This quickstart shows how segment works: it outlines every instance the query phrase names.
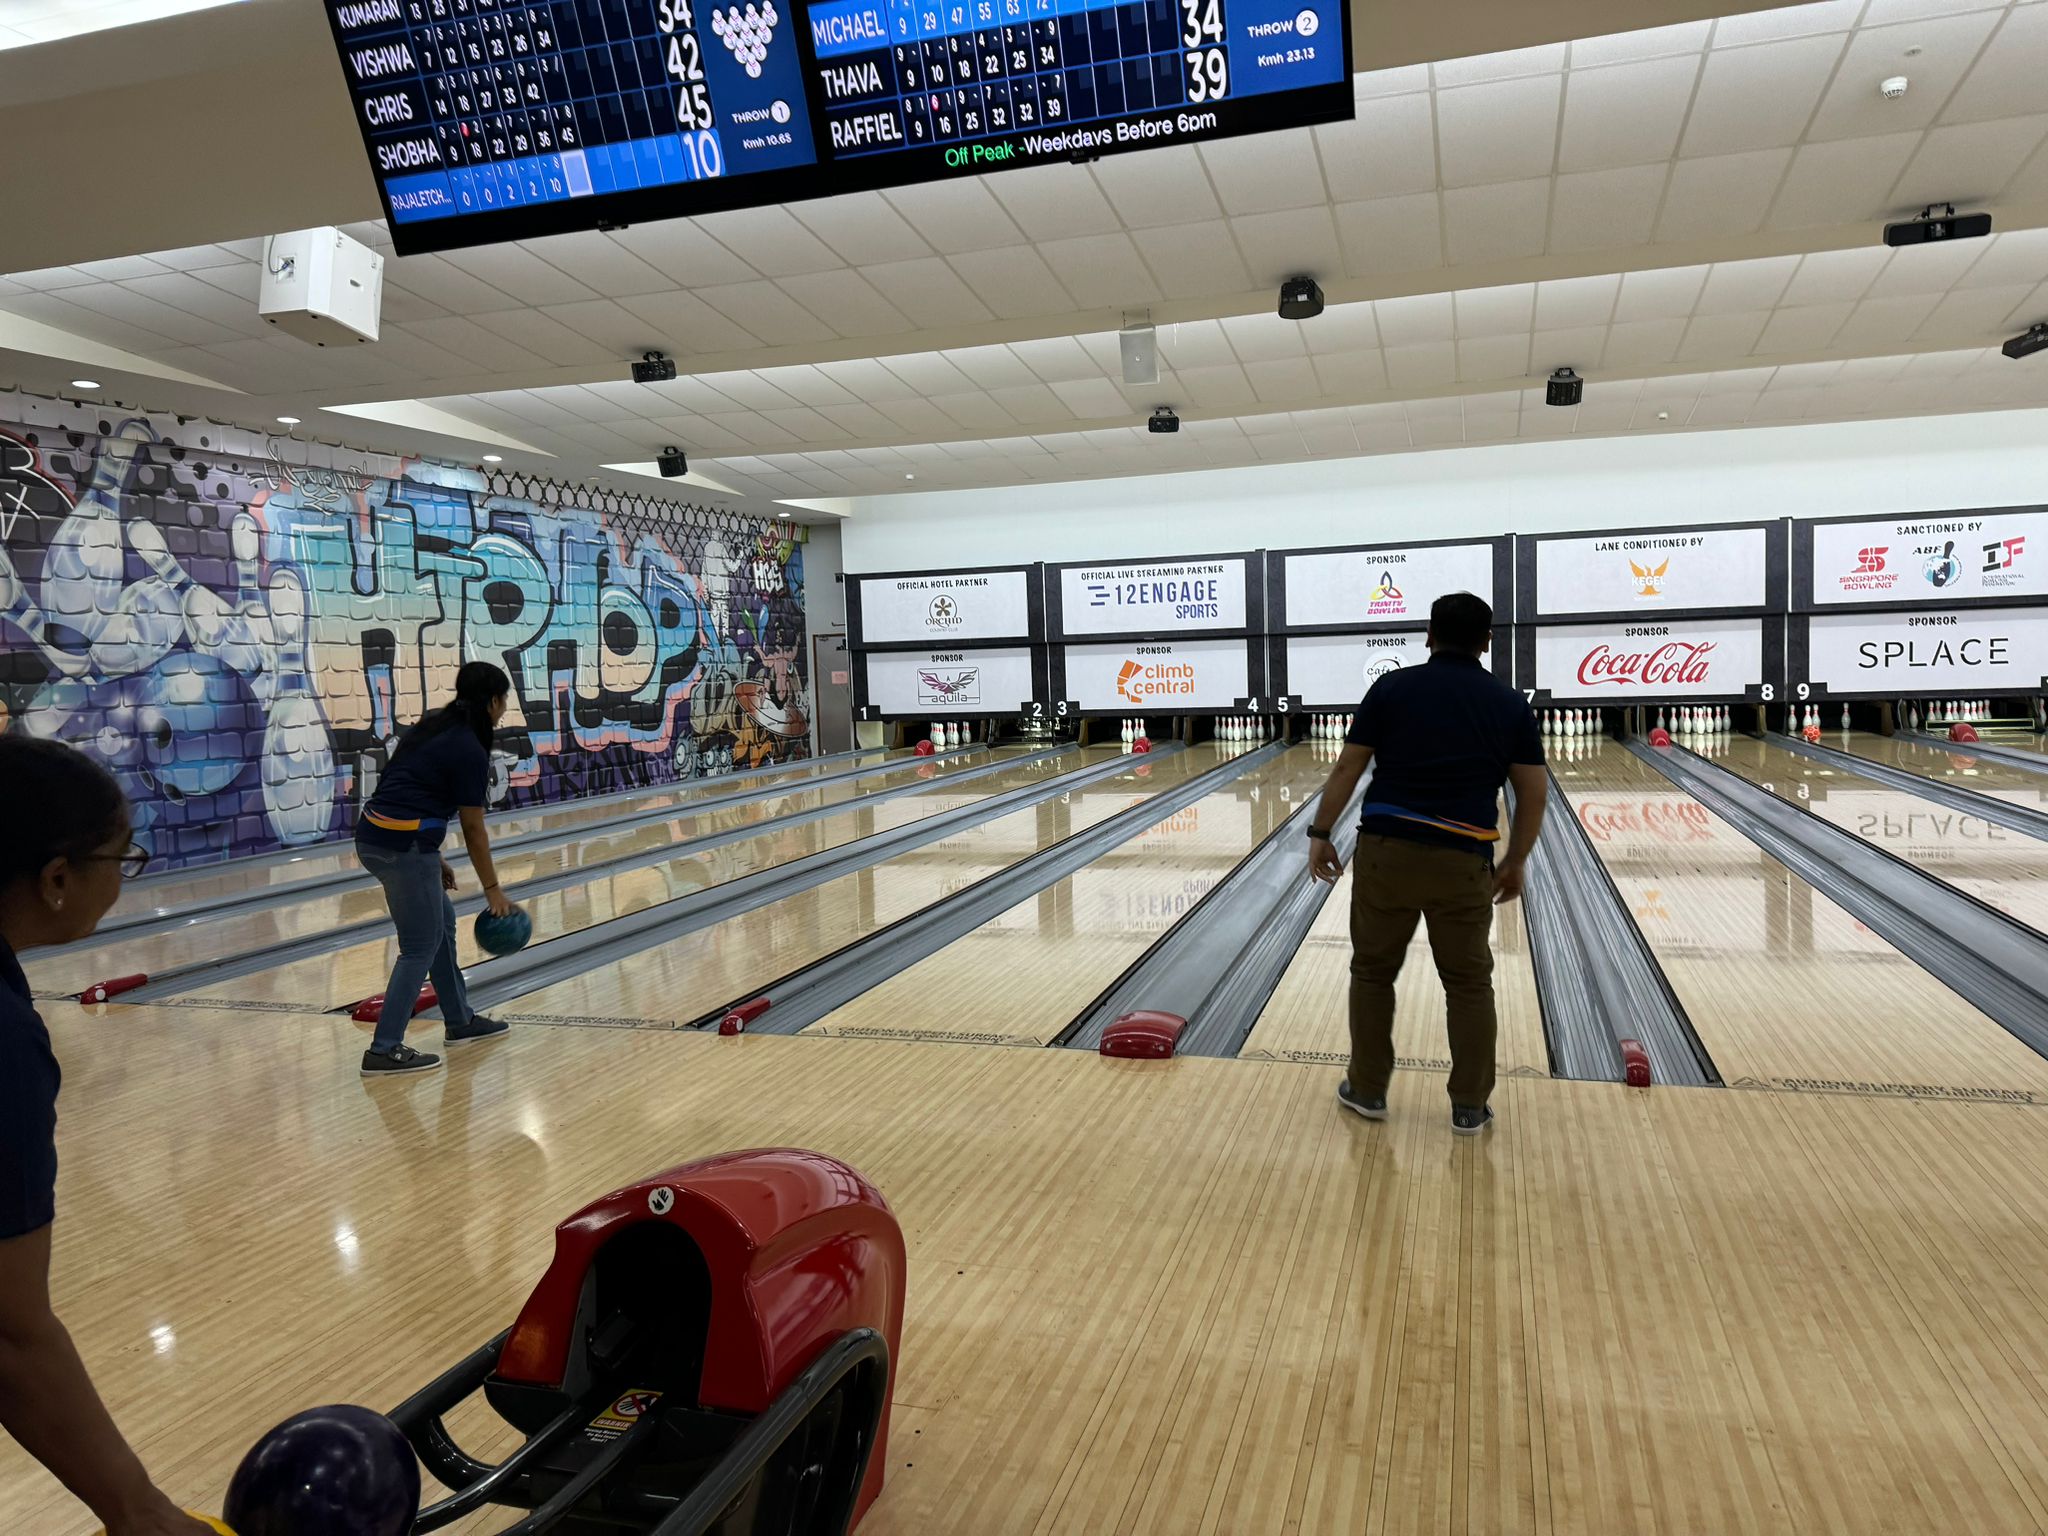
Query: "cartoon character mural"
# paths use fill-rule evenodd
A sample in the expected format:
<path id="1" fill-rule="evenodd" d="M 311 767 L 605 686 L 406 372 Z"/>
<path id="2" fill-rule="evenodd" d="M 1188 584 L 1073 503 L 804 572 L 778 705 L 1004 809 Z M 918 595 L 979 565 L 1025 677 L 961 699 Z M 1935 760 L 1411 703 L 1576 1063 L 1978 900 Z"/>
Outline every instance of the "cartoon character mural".
<path id="1" fill-rule="evenodd" d="M 772 524 L 698 507 L 255 436 L 213 423 L 125 415 L 18 395 L 0 403 L 0 726 L 68 740 L 113 770 L 136 806 L 138 837 L 165 868 L 346 837 L 404 727 L 447 697 L 463 660 L 487 658 L 505 666 L 516 690 L 493 752 L 493 805 L 549 802 L 807 756 L 810 716 L 802 548 Z"/>

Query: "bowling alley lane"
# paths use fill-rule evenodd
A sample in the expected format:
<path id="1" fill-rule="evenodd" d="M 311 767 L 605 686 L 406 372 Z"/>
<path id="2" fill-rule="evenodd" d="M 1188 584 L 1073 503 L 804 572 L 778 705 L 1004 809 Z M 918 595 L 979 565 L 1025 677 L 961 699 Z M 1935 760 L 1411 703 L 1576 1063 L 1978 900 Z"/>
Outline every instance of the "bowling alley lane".
<path id="1" fill-rule="evenodd" d="M 1297 956 L 1282 977 L 1239 1054 L 1246 1058 L 1347 1064 L 1349 1059 L 1348 1000 L 1349 979 L 1351 875 L 1348 869 L 1319 913 Z M 1491 936 L 1498 1021 L 1497 1060 L 1500 1073 L 1548 1075 L 1548 1053 L 1521 902 L 1498 906 Z M 1429 953 L 1425 927 L 1419 923 L 1396 988 L 1395 1047 L 1399 1067 L 1448 1072 L 1444 995 Z"/>
<path id="2" fill-rule="evenodd" d="M 1157 823 L 1079 871 L 1012 907 L 811 1026 L 804 1033 L 1032 1045 L 1049 1042 L 1317 790 L 1328 771 L 1327 757 L 1298 746 Z"/>
<path id="3" fill-rule="evenodd" d="M 2038 931 L 2048 932 L 2048 842 L 1856 774 L 1849 768 L 1821 762 L 1766 742 L 1741 737 L 1717 761 L 1731 771 L 1816 814 L 1837 827 L 1906 860 L 1924 873 L 1995 907 Z"/>
<path id="4" fill-rule="evenodd" d="M 1725 1082 L 1800 1087 L 1914 1087 L 1958 1093 L 2048 1092 L 2048 1062 L 1631 752 L 1605 740 L 1576 763 L 1553 768 L 1564 793 L 1550 812 L 1578 817 Z M 1729 742 L 1702 754 L 1725 762 L 1747 743 Z"/>
<path id="5" fill-rule="evenodd" d="M 1042 782 L 1101 756 L 1074 751 L 1040 763 L 1015 764 L 948 790 L 943 783 L 943 765 L 921 764 L 941 779 L 930 790 L 871 805 L 852 804 L 846 813 L 791 826 L 769 826 L 757 835 L 653 865 L 568 886 L 521 902 L 533 919 L 536 943 L 575 932 L 753 873 L 847 844 L 1004 791 Z M 311 1011 L 340 1007 L 383 989 L 396 951 L 395 938 L 385 933 L 376 939 L 269 970 L 202 986 L 194 998 L 296 1005 Z M 466 968 L 484 961 L 467 919 L 458 923 L 460 961 Z M 509 894 L 519 900 L 516 883 L 508 879 Z M 758 806 L 733 809 L 759 815 Z"/>
<path id="6" fill-rule="evenodd" d="M 181 965 L 256 951 L 383 914 L 382 890 L 371 886 L 295 901 L 282 890 L 275 904 L 203 921 L 184 928 L 124 939 L 46 957 L 31 956 L 28 970 L 33 989 L 50 994 L 76 994 L 111 975 L 158 974 Z M 978 753 L 971 762 L 964 756 L 935 763 L 918 760 L 873 775 L 805 787 L 795 784 L 786 795 L 691 814 L 686 801 L 674 816 L 606 832 L 599 828 L 580 836 L 566 830 L 560 842 L 507 852 L 494 860 L 501 880 L 517 901 L 520 883 L 739 828 L 812 809 L 838 805 L 850 813 L 875 793 L 917 783 L 921 774 L 937 782 L 989 760 Z M 457 866 L 464 893 L 474 895 L 477 884 L 464 865 Z M 444 850 L 453 862 L 460 849 L 459 833 L 451 831 Z M 361 873 L 351 851 L 346 866 Z M 922 795 L 907 797 L 931 805 Z"/>
<path id="7" fill-rule="evenodd" d="M 2048 813 L 2048 772 L 2005 763 L 1955 746 L 1902 736 L 1887 737 L 1867 732 L 1831 733 L 1824 734 L 1821 742 L 1874 762 L 1885 764 L 2029 809 Z M 2043 758 L 2042 769 L 2048 771 L 2048 758 Z"/>
<path id="8" fill-rule="evenodd" d="M 625 958 L 615 964 L 518 999 L 500 1011 L 506 1018 L 532 1020 L 679 1023 L 767 989 L 772 982 L 1188 779 L 1215 765 L 1209 748 L 1130 759 L 1127 771 L 955 833 L 944 839 Z M 1090 749 L 1092 762 L 1113 749 Z M 935 999 L 929 1012 L 943 1013 Z"/>

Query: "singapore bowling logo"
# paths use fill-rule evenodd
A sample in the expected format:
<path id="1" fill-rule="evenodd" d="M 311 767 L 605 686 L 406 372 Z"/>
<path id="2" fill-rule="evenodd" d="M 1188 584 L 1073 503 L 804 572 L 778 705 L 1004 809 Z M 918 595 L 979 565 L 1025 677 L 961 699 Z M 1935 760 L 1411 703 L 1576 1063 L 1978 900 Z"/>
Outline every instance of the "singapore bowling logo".
<path id="1" fill-rule="evenodd" d="M 972 668 L 944 674 L 927 668 L 918 671 L 918 696 L 920 704 L 961 706 L 980 704 L 979 668 Z"/>
<path id="2" fill-rule="evenodd" d="M 1955 556 L 1955 541 L 1949 539 L 1936 551 L 1930 546 L 1920 551 L 1926 557 L 1923 564 L 1923 573 L 1931 586 L 1940 589 L 1953 585 L 1962 575 L 1961 563 Z"/>
<path id="3" fill-rule="evenodd" d="M 770 41 L 780 18 L 773 0 L 757 5 L 750 0 L 743 8 L 737 5 L 723 11 L 714 8 L 711 13 L 711 26 L 751 79 L 760 77 Z"/>
<path id="4" fill-rule="evenodd" d="M 1670 562 L 1669 557 L 1652 567 L 1630 560 L 1629 565 L 1638 599 L 1653 599 L 1661 597 Z"/>
<path id="5" fill-rule="evenodd" d="M 1856 551 L 1856 563 L 1852 572 L 1837 575 L 1838 589 L 1844 593 L 1889 591 L 1898 580 L 1898 573 L 1888 568 L 1887 559 L 1890 546 L 1867 546 Z"/>
<path id="6" fill-rule="evenodd" d="M 948 594 L 942 593 L 932 598 L 928 606 L 926 624 L 928 629 L 941 632 L 956 628 L 964 622 L 957 599 Z"/>

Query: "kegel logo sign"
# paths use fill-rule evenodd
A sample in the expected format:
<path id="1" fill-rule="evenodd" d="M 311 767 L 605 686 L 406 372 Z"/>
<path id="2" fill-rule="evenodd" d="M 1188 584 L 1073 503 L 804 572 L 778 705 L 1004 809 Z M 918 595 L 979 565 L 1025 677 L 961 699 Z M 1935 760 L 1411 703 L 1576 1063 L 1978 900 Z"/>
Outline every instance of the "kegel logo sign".
<path id="1" fill-rule="evenodd" d="M 1148 663 L 1126 658 L 1119 671 L 1116 687 L 1119 696 L 1133 703 L 1142 705 L 1163 699 L 1190 698 L 1196 693 L 1195 667 L 1191 664 L 1167 662 Z"/>
<path id="2" fill-rule="evenodd" d="M 1654 599 L 1662 596 L 1664 582 L 1671 562 L 1668 556 L 1664 561 L 1652 566 L 1640 564 L 1633 560 L 1628 561 L 1638 599 Z"/>

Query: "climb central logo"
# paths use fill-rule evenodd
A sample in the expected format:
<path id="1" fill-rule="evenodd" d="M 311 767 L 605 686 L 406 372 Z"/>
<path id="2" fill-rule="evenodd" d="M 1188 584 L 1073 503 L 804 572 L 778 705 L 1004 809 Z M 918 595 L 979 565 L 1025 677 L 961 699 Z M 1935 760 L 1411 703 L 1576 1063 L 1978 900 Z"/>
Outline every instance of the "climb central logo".
<path id="1" fill-rule="evenodd" d="M 1125 659 L 1120 668 L 1116 684 L 1117 695 L 1131 703 L 1141 705 L 1163 699 L 1192 698 L 1196 692 L 1196 668 L 1187 662 L 1145 662 L 1135 659 Z"/>

